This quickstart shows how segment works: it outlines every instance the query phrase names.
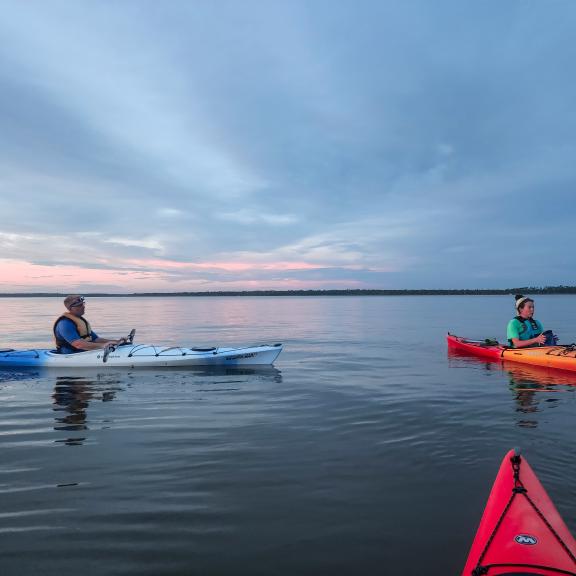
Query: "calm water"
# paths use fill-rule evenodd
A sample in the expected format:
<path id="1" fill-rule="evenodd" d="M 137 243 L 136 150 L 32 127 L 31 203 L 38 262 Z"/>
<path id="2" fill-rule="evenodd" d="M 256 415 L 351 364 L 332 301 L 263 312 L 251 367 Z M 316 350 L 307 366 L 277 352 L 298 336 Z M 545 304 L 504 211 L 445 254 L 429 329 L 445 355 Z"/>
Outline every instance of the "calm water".
<path id="1" fill-rule="evenodd" d="M 571 528 L 576 533 L 575 378 L 447 356 L 445 338 L 447 330 L 472 337 L 502 337 L 513 308 L 513 297 L 297 297 L 293 298 L 125 298 L 87 299 L 87 316 L 101 335 L 120 336 L 137 327 L 137 342 L 195 345 L 285 342 L 285 349 L 273 369 L 234 371 L 134 371 L 71 373 L 0 372 L 0 571 L 2 575 L 252 575 L 459 574 L 500 461 L 510 447 L 521 446 Z M 52 322 L 62 307 L 57 299 L 0 299 L 0 347 L 49 346 Z M 569 343 L 576 339 L 571 315 L 576 298 L 568 296 L 537 297 L 537 317 Z"/>

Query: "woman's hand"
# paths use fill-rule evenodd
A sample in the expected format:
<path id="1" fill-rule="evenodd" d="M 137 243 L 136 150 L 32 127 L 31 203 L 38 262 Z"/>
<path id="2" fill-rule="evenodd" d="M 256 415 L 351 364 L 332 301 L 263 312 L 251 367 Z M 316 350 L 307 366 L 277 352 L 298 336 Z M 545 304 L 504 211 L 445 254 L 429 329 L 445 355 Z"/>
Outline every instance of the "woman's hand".
<path id="1" fill-rule="evenodd" d="M 543 334 L 541 334 L 539 335 L 533 339 L 533 342 L 539 344 L 539 345 L 543 345 L 546 341 L 546 336 Z"/>

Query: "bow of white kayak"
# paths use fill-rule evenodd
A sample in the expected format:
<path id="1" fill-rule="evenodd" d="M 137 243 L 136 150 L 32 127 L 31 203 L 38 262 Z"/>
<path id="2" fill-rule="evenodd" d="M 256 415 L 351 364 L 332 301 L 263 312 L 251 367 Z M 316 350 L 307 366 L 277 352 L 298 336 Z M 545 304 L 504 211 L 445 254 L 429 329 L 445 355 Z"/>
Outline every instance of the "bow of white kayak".
<path id="1" fill-rule="evenodd" d="M 158 346 L 143 344 L 127 344 L 110 351 L 106 354 L 104 350 L 97 350 L 68 354 L 61 354 L 48 349 L 12 350 L 0 350 L 0 367 L 90 368 L 94 367 L 103 368 L 175 367 L 200 366 L 224 366 L 228 367 L 245 366 L 271 365 L 282 351 L 282 344 L 261 345 L 233 348 L 224 347 L 206 348 L 194 348 Z"/>

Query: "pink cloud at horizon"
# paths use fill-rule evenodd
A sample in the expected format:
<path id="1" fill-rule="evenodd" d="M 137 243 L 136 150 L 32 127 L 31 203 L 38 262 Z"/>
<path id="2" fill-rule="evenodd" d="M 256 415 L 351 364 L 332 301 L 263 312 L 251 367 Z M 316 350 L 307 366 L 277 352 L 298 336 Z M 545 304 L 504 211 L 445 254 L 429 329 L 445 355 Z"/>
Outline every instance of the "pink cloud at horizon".
<path id="1" fill-rule="evenodd" d="M 164 270 L 154 270 L 148 271 L 143 268 L 114 270 L 67 265 L 58 265 L 52 266 L 12 260 L 0 260 L 2 272 L 0 279 L 0 292 L 53 291 L 62 292 L 81 291 L 189 291 L 264 290 L 269 289 L 288 290 L 361 287 L 363 283 L 353 280 L 305 280 L 290 278 L 263 280 L 246 278 L 232 281 L 216 280 L 209 282 L 202 278 L 175 278 L 164 272 L 171 269 L 182 270 L 210 270 L 218 269 L 229 272 L 240 272 L 264 270 L 282 271 L 297 270 L 313 270 L 323 267 L 304 263 L 297 263 L 299 267 L 287 262 L 265 264 L 261 266 L 245 263 L 229 263 L 229 268 L 219 268 L 211 263 L 189 264 L 162 260 L 146 261 L 150 267 L 154 263 L 157 268 L 163 266 Z"/>
<path id="2" fill-rule="evenodd" d="M 123 261 L 127 266 L 136 266 L 138 269 L 147 267 L 186 270 L 184 269 L 197 270 L 218 270 L 236 272 L 256 270 L 288 271 L 293 270 L 312 270 L 328 268 L 333 266 L 326 264 L 317 264 L 308 262 L 298 261 L 261 262 L 247 261 L 218 261 L 194 263 L 195 262 L 182 262 L 171 260 L 134 259 Z"/>
<path id="3" fill-rule="evenodd" d="M 156 272 L 146 273 L 142 271 L 137 272 L 110 270 L 76 266 L 57 265 L 53 266 L 30 263 L 30 262 L 1 260 L 2 274 L 0 278 L 0 289 L 7 291 L 17 290 L 23 288 L 31 288 L 41 286 L 49 286 L 65 292 L 72 286 L 89 283 L 106 284 L 122 281 L 134 274 L 150 274 L 150 279 L 161 276 Z"/>

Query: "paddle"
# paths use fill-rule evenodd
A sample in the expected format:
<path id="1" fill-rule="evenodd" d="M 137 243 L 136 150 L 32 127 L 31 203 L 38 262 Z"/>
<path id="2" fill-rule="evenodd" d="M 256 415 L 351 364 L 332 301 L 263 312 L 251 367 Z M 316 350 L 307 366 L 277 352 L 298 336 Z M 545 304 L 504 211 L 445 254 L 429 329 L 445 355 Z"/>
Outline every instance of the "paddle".
<path id="1" fill-rule="evenodd" d="M 103 362 L 106 363 L 108 358 L 108 355 L 115 350 L 117 345 L 112 343 L 108 343 L 104 349 Z M 128 336 L 124 338 L 122 338 L 123 342 L 120 342 L 118 345 L 119 346 L 127 344 L 133 344 L 133 341 L 136 331 L 135 329 L 132 329 Z"/>

